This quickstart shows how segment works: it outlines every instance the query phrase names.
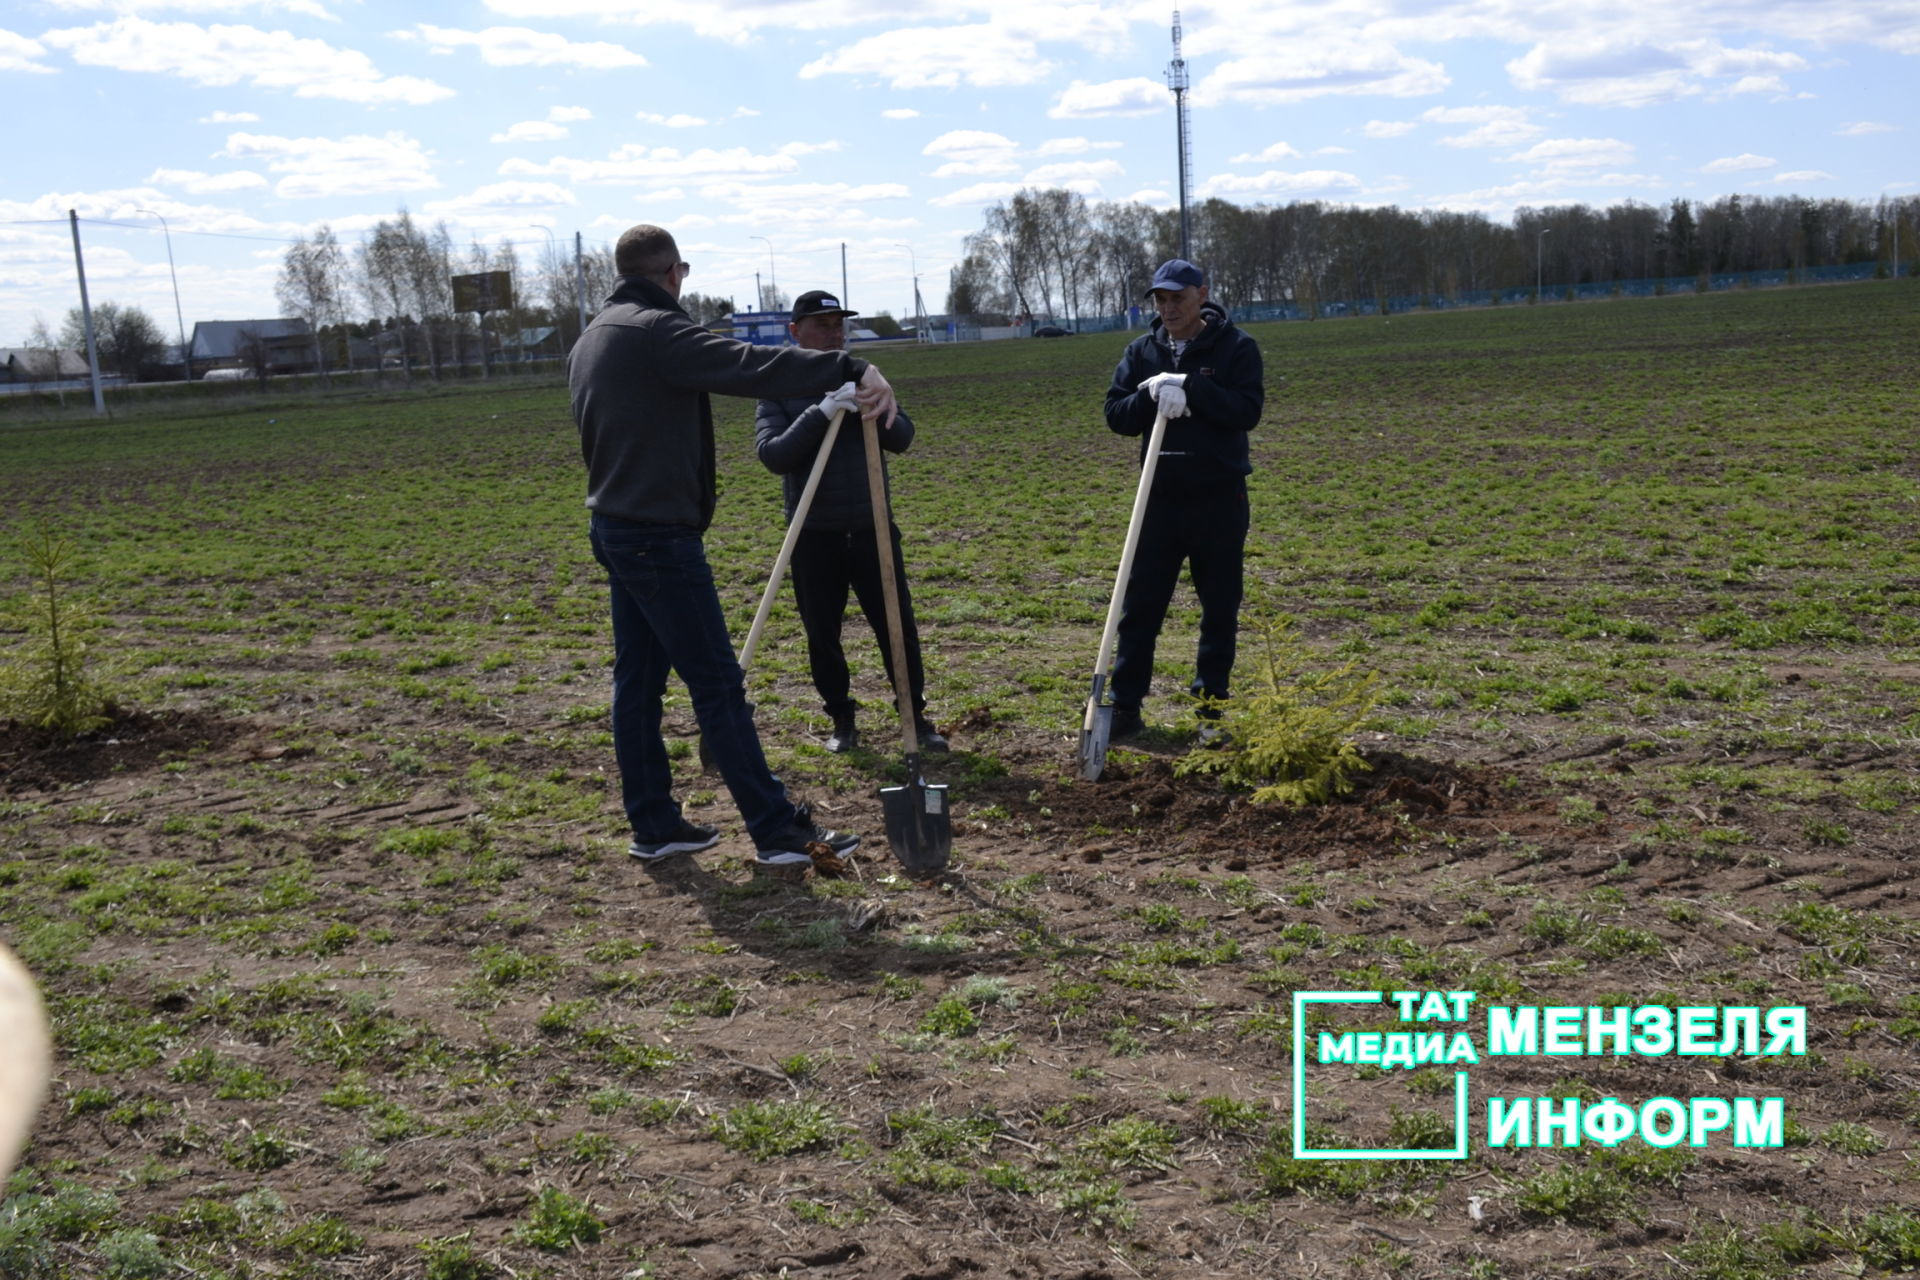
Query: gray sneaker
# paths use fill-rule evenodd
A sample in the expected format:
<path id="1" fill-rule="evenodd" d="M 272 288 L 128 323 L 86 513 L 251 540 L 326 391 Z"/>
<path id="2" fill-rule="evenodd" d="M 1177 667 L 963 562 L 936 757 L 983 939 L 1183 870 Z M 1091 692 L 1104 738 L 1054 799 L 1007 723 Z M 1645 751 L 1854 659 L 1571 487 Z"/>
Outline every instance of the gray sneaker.
<path id="1" fill-rule="evenodd" d="M 822 846 L 836 858 L 844 858 L 860 846 L 860 838 L 852 834 L 836 832 L 818 825 L 812 820 L 809 805 L 796 806 L 796 816 L 785 830 L 768 840 L 757 845 L 757 859 L 760 867 L 781 869 L 804 867 L 813 865 L 813 854 L 808 846 Z"/>
<path id="2" fill-rule="evenodd" d="M 706 850 L 719 841 L 718 829 L 710 825 L 693 824 L 682 818 L 678 830 L 660 840 L 644 841 L 636 838 L 629 846 L 629 855 L 644 862 L 658 862 L 678 855 Z"/>

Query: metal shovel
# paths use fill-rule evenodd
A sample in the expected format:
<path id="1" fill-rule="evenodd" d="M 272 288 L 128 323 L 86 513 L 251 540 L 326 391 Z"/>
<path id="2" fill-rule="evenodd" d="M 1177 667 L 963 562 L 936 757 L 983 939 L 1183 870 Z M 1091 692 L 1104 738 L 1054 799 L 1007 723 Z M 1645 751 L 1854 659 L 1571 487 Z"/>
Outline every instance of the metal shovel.
<path id="1" fill-rule="evenodd" d="M 750 663 L 761 637 L 814 497 L 846 411 L 842 408 L 833 414 L 790 522 L 745 642 L 737 657 L 743 673 Z M 698 758 L 703 768 L 711 768 L 713 762 L 705 739 L 702 735 L 697 742 Z"/>
<path id="2" fill-rule="evenodd" d="M 1156 416 L 1147 447 L 1129 526 L 1093 674 L 1091 692 L 1086 703 L 1079 745 L 1080 775 L 1088 781 L 1098 780 L 1104 769 L 1111 732 L 1113 705 L 1104 699 L 1126 589 L 1142 526 L 1168 419 L 1164 409 Z"/>
<path id="3" fill-rule="evenodd" d="M 951 850 L 952 835 L 946 785 L 927 785 L 920 771 L 916 716 L 908 670 L 891 535 L 891 520 L 876 422 L 865 418 L 863 428 L 880 575 L 889 633 L 896 697 L 902 725 L 908 782 L 900 787 L 883 787 L 880 793 L 890 849 L 906 871 L 917 879 L 928 879 L 946 870 Z"/>

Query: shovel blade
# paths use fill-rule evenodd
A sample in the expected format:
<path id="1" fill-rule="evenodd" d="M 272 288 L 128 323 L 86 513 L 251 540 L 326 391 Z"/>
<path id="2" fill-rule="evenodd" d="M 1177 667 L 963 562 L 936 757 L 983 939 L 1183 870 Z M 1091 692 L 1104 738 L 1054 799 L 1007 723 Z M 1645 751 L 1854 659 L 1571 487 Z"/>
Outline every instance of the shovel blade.
<path id="1" fill-rule="evenodd" d="M 1087 701 L 1079 747 L 1080 776 L 1089 781 L 1099 780 L 1103 772 L 1110 740 L 1113 711 L 1111 704 L 1103 705 L 1091 698 Z"/>
<path id="2" fill-rule="evenodd" d="M 952 835 L 946 785 L 928 785 L 916 773 L 907 785 L 882 788 L 880 793 L 889 845 L 896 858 L 910 875 L 923 879 L 939 874 L 946 869 L 951 851 Z"/>

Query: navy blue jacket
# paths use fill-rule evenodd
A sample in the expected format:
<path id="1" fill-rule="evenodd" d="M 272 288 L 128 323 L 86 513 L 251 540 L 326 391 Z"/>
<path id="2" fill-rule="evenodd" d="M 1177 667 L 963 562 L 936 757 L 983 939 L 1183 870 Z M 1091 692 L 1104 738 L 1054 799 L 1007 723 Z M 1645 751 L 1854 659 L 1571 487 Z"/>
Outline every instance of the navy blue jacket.
<path id="1" fill-rule="evenodd" d="M 1184 373 L 1189 416 L 1170 419 L 1163 439 L 1162 455 L 1183 455 L 1216 464 L 1235 476 L 1251 474 L 1247 433 L 1258 424 L 1264 407 L 1263 360 L 1257 343 L 1234 325 L 1223 308 L 1210 301 L 1202 306 L 1203 328 L 1177 358 L 1157 316 L 1146 333 L 1129 344 L 1118 364 L 1104 404 L 1108 428 L 1122 436 L 1140 436 L 1142 461 L 1158 407 L 1140 385 L 1158 373 Z"/>
<path id="2" fill-rule="evenodd" d="M 756 451 L 764 466 L 782 476 L 785 513 L 790 522 L 830 421 L 814 397 L 782 400 L 760 399 L 756 419 Z M 844 416 L 803 528 L 818 531 L 871 530 L 874 526 L 868 478 L 863 424 L 856 410 L 849 410 Z M 905 412 L 899 411 L 891 428 L 879 429 L 884 477 L 886 452 L 904 453 L 914 440 L 915 428 Z"/>

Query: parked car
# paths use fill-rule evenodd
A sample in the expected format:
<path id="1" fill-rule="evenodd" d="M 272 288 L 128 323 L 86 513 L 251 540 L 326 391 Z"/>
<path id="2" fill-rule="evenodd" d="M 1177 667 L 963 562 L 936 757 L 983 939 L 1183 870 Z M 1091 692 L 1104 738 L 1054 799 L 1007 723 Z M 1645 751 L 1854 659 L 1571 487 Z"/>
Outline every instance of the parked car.
<path id="1" fill-rule="evenodd" d="M 210 369 L 202 376 L 202 380 L 208 382 L 241 381 L 252 376 L 251 371 L 241 368 L 226 367 Z"/>
<path id="2" fill-rule="evenodd" d="M 1073 330 L 1055 325 L 1049 324 L 1035 327 L 1034 333 L 1035 337 L 1051 338 L 1070 335 Z"/>

